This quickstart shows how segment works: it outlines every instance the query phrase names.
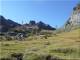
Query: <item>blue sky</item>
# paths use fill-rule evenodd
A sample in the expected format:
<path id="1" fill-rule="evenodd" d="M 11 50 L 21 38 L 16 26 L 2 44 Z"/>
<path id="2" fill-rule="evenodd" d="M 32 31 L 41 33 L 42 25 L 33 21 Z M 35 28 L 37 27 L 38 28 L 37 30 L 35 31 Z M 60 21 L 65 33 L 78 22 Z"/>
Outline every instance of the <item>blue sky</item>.
<path id="1" fill-rule="evenodd" d="M 25 23 L 27 22 L 27 23 L 31 20 L 35 20 L 36 22 L 41 21 L 45 22 L 46 24 L 50 24 L 50 25 L 55 27 L 57 25 L 59 27 L 60 27 L 64 24 L 71 14 L 74 6 L 76 6 L 76 4 L 80 1 L 78 0 L 0 0 L 0 15 L 3 15 L 5 18 L 10 19 L 19 23 L 22 23 L 22 19 L 24 24 Z"/>

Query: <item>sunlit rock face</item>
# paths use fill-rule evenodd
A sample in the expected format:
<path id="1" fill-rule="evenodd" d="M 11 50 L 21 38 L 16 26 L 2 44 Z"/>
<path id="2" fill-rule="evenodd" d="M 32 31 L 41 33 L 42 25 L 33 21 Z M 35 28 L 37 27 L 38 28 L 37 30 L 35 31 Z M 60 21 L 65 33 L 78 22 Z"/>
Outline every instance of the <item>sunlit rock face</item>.
<path id="1" fill-rule="evenodd" d="M 64 28 L 69 30 L 72 29 L 79 27 L 80 27 L 80 3 L 78 4 L 77 5 L 77 6 L 73 8 L 73 11 L 71 15 L 65 24 Z"/>
<path id="2" fill-rule="evenodd" d="M 80 4 L 77 5 L 77 6 L 73 8 L 73 12 L 71 17 L 69 18 L 71 18 L 70 21 L 71 23 L 72 21 L 72 25 L 76 26 L 74 25 L 80 25 Z"/>

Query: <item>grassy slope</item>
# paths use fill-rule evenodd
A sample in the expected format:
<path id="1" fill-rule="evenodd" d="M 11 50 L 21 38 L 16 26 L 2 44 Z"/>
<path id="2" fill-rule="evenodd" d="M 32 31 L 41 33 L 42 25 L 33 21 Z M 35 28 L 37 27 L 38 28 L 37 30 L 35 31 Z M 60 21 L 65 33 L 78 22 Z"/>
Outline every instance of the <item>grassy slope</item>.
<path id="1" fill-rule="evenodd" d="M 0 58 L 3 57 L 9 56 L 11 53 L 15 52 L 19 53 L 17 52 L 22 52 L 23 54 L 24 52 L 25 58 L 28 53 L 27 59 L 28 58 L 27 60 L 35 60 L 33 57 L 33 56 L 36 57 L 36 55 L 30 55 L 30 53 L 34 53 L 38 55 L 45 55 L 50 54 L 50 55 L 59 57 L 65 59 L 75 59 L 73 60 L 78 59 L 80 59 L 80 34 L 79 36 L 80 32 L 80 29 L 76 29 L 78 30 L 74 30 L 70 32 L 66 32 L 59 34 L 56 35 L 48 38 L 49 39 L 40 39 L 39 37 L 37 38 L 33 37 L 32 39 L 32 37 L 27 39 L 26 37 L 26 41 L 4 41 L 0 42 Z M 24 59 L 26 60 L 26 58 Z"/>

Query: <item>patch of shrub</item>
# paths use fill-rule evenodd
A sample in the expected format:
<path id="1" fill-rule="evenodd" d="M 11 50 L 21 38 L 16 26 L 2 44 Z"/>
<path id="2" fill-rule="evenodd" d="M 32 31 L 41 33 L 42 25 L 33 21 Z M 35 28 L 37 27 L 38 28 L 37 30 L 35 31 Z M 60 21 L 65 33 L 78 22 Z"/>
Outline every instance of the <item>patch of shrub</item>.
<path id="1" fill-rule="evenodd" d="M 51 55 L 47 53 L 48 54 L 44 53 L 42 53 L 42 52 L 40 53 L 36 52 L 38 53 L 34 52 L 29 52 L 24 55 L 24 59 L 22 60 L 63 60 L 61 58 L 54 56 Z"/>
<path id="2" fill-rule="evenodd" d="M 46 55 L 45 60 L 65 60 L 61 58 L 56 56 L 53 56 L 49 54 L 50 55 Z"/>
<path id="3" fill-rule="evenodd" d="M 4 36 L 0 36 L 0 41 L 6 40 Z"/>
<path id="4" fill-rule="evenodd" d="M 39 49 L 35 47 L 34 47 L 29 50 L 33 51 L 38 51 Z"/>
<path id="5" fill-rule="evenodd" d="M 48 35 L 45 35 L 44 38 L 47 39 L 48 37 Z"/>
<path id="6" fill-rule="evenodd" d="M 12 60 L 9 58 L 1 58 L 0 60 Z"/>
<path id="7" fill-rule="evenodd" d="M 46 41 L 48 42 L 45 42 L 45 45 L 50 45 L 50 42 Z"/>
<path id="8" fill-rule="evenodd" d="M 23 60 L 23 53 L 15 53 L 11 54 L 11 59 L 14 60 L 14 59 L 19 60 Z"/>
<path id="9" fill-rule="evenodd" d="M 50 52 L 59 53 L 70 54 L 76 51 L 74 50 L 76 49 L 70 48 L 57 48 L 59 49 L 54 49 L 50 50 Z"/>
<path id="10" fill-rule="evenodd" d="M 45 60 L 44 57 L 44 56 L 34 53 L 27 53 L 26 55 L 25 53 L 24 60 Z"/>
<path id="11" fill-rule="evenodd" d="M 11 44 L 2 44 L 5 46 L 9 46 Z"/>
<path id="12" fill-rule="evenodd" d="M 40 35 L 40 39 L 47 39 L 49 37 L 46 35 Z"/>
<path id="13" fill-rule="evenodd" d="M 7 36 L 5 37 L 7 41 L 11 41 L 13 39 L 9 36 Z"/>
<path id="14" fill-rule="evenodd" d="M 51 60 L 52 59 L 51 55 L 47 55 L 49 56 L 46 56 L 46 60 Z"/>

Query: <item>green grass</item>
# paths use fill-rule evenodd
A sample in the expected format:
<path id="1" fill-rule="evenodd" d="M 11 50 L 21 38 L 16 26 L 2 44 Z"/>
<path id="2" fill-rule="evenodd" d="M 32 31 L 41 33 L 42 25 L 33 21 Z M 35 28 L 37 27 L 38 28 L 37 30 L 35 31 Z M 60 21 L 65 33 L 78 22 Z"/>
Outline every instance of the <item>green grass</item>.
<path id="1" fill-rule="evenodd" d="M 80 60 L 80 37 L 79 32 L 80 34 L 80 29 L 76 29 L 78 30 L 74 30 L 69 32 L 65 32 L 55 35 L 54 35 L 50 37 L 47 38 L 49 39 L 40 39 L 38 36 L 36 39 L 36 36 L 32 37 L 26 38 L 26 41 L 0 41 L 0 58 L 5 57 L 7 57 L 11 54 L 15 52 L 16 53 L 23 53 L 24 55 L 24 60 L 27 60 L 25 59 L 30 60 L 43 60 L 41 59 L 45 60 L 46 55 L 51 55 L 53 58 L 55 56 L 61 58 L 61 59 L 70 60 L 71 59 L 76 60 Z"/>

